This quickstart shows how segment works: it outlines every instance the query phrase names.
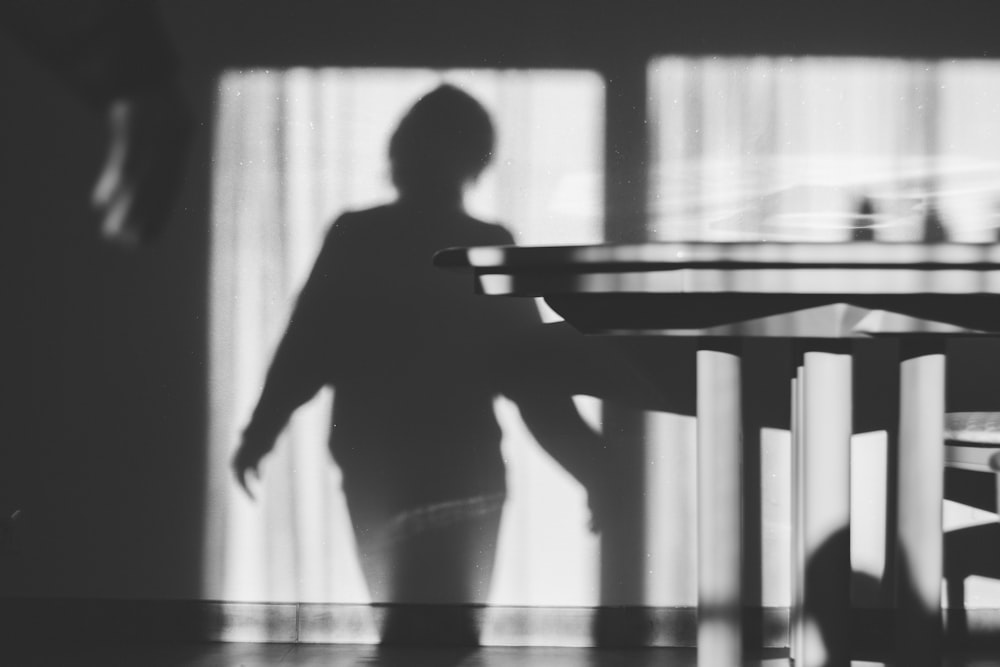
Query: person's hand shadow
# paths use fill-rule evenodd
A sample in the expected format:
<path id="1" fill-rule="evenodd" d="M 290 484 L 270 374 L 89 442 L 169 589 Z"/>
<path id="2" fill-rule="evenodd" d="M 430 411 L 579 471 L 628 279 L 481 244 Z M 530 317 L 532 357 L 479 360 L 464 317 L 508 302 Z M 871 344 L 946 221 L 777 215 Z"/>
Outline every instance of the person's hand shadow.
<path id="1" fill-rule="evenodd" d="M 231 468 L 238 484 L 251 500 L 257 500 L 251 486 L 250 479 L 254 479 L 254 484 L 259 483 L 260 475 L 259 467 L 263 458 L 270 452 L 274 445 L 274 439 L 249 436 L 245 434 L 231 460 Z"/>
<path id="2" fill-rule="evenodd" d="M 605 467 L 597 472 L 584 484 L 587 494 L 590 517 L 589 527 L 590 531 L 596 534 L 602 534 L 613 523 L 615 510 L 615 494 L 613 490 L 614 482 L 617 478 L 611 469 Z"/>
<path id="3" fill-rule="evenodd" d="M 641 410 L 667 410 L 673 405 L 669 397 L 632 368 L 630 360 L 615 346 L 600 338 L 584 336 L 565 323 L 528 326 L 512 336 L 501 353 L 500 376 L 504 392 L 519 408 L 523 421 L 538 443 L 579 482 L 587 493 L 591 531 L 601 533 L 614 524 L 616 512 L 620 512 L 621 480 L 627 478 L 622 469 L 621 452 L 608 437 L 596 432 L 582 417 L 573 400 L 574 395 L 590 396 L 624 407 Z"/>

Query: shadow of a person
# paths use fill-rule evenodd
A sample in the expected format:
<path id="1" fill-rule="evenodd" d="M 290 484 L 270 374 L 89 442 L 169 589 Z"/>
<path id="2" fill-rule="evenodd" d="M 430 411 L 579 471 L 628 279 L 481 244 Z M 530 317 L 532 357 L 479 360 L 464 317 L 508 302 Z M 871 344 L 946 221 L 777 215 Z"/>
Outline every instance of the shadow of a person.
<path id="1" fill-rule="evenodd" d="M 390 141 L 389 154 L 398 200 L 387 205 L 342 215 L 330 229 L 275 354 L 260 397 L 231 466 L 244 489 L 293 412 L 326 384 L 336 387 L 329 447 L 342 475 L 344 491 L 359 550 L 359 559 L 374 603 L 388 603 L 382 643 L 476 644 L 479 636 L 473 606 L 487 601 L 506 486 L 494 400 L 501 392 L 515 401 L 530 432 L 590 493 L 592 511 L 607 469 L 604 442 L 582 419 L 569 395 L 538 382 L 514 351 L 527 338 L 524 331 L 544 329 L 531 300 L 477 298 L 464 282 L 431 265 L 434 252 L 445 247 L 513 244 L 508 230 L 470 217 L 463 208 L 464 188 L 478 177 L 493 153 L 494 133 L 489 115 L 477 101 L 455 87 L 444 85 L 422 97 L 403 118 Z M 452 623 L 449 637 L 406 619 L 409 611 L 393 603 L 463 605 L 472 610 Z"/>

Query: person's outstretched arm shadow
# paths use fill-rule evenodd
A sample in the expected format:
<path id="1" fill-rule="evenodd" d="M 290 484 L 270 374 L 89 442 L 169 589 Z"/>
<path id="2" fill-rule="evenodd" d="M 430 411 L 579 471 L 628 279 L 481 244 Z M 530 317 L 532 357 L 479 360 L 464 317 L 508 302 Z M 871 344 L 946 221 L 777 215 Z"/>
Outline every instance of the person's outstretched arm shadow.
<path id="1" fill-rule="evenodd" d="M 336 327 L 329 317 L 327 303 L 335 298 L 339 290 L 337 270 L 349 263 L 340 247 L 341 228 L 335 223 L 331 228 L 309 276 L 299 295 L 285 331 L 281 338 L 266 376 L 262 392 L 232 460 L 232 468 L 239 484 L 249 496 L 253 498 L 248 476 L 259 477 L 259 463 L 274 447 L 279 436 L 294 412 L 312 398 L 329 381 L 332 374 L 330 352 Z"/>
<path id="2" fill-rule="evenodd" d="M 632 369 L 629 359 L 608 340 L 583 335 L 564 322 L 542 324 L 535 315 L 535 321 L 521 328 L 510 338 L 503 355 L 502 390 L 516 405 L 525 424 L 539 445 L 583 486 L 587 493 L 592 516 L 591 528 L 599 532 L 611 519 L 615 484 L 621 477 L 621 460 L 617 448 L 604 436 L 596 432 L 582 417 L 573 399 L 576 395 L 589 396 L 630 408 L 658 411 L 668 410 L 670 402 L 665 394 Z"/>
<path id="3" fill-rule="evenodd" d="M 615 475 L 614 455 L 606 440 L 584 421 L 571 397 L 542 391 L 513 396 L 523 421 L 538 444 L 558 462 L 587 492 L 589 509 L 591 513 L 590 529 L 599 533 L 610 520 L 609 495 Z"/>

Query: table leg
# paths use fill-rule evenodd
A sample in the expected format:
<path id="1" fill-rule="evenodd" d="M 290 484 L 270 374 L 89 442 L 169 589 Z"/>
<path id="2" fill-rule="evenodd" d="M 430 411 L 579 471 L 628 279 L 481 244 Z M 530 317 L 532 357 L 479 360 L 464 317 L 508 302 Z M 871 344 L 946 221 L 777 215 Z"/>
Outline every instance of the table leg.
<path id="1" fill-rule="evenodd" d="M 698 534 L 698 667 L 734 667 L 742 664 L 742 591 L 741 580 L 742 558 L 742 429 L 741 365 L 739 343 L 734 341 L 704 341 L 697 354 Z"/>
<path id="2" fill-rule="evenodd" d="M 901 341 L 898 479 L 898 586 L 896 639 L 900 662 L 908 667 L 941 664 L 941 589 L 943 550 L 942 515 L 944 466 L 945 359 L 943 343 L 932 341 Z"/>
<path id="3" fill-rule="evenodd" d="M 790 629 L 790 657 L 797 665 L 802 659 L 802 643 L 804 620 L 802 612 L 804 607 L 805 573 L 803 514 L 801 503 L 804 491 L 803 482 L 804 478 L 802 448 L 803 435 L 802 431 L 803 417 L 803 366 L 802 349 L 797 343 L 793 343 L 793 360 L 790 396 L 791 400 L 790 415 L 791 451 L 791 544 L 792 552 L 791 565 L 792 571 Z"/>
<path id="4" fill-rule="evenodd" d="M 798 548 L 794 563 L 797 582 L 793 615 L 796 665 L 808 667 L 847 667 L 850 663 L 849 641 L 850 599 L 850 446 L 852 431 L 852 361 L 849 341 L 827 341 L 820 347 L 812 346 L 804 352 L 800 384 L 799 433 L 792 441 L 797 445 L 797 478 L 794 482 L 798 522 L 795 541 Z"/>

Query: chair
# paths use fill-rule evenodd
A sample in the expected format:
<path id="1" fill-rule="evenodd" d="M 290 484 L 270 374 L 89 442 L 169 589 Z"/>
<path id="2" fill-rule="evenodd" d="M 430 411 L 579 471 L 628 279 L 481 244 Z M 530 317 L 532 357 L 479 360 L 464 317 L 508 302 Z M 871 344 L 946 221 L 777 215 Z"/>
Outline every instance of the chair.
<path id="1" fill-rule="evenodd" d="M 955 412 L 946 414 L 945 430 L 946 498 L 995 513 L 1000 507 L 1000 412 Z M 948 594 L 949 624 L 955 638 L 967 638 L 969 632 L 964 590 L 965 578 L 976 575 L 1000 580 L 1000 522 L 993 522 L 950 531 L 945 535 L 944 572 Z M 983 475 L 974 473 L 986 473 L 992 475 L 992 479 Z"/>

